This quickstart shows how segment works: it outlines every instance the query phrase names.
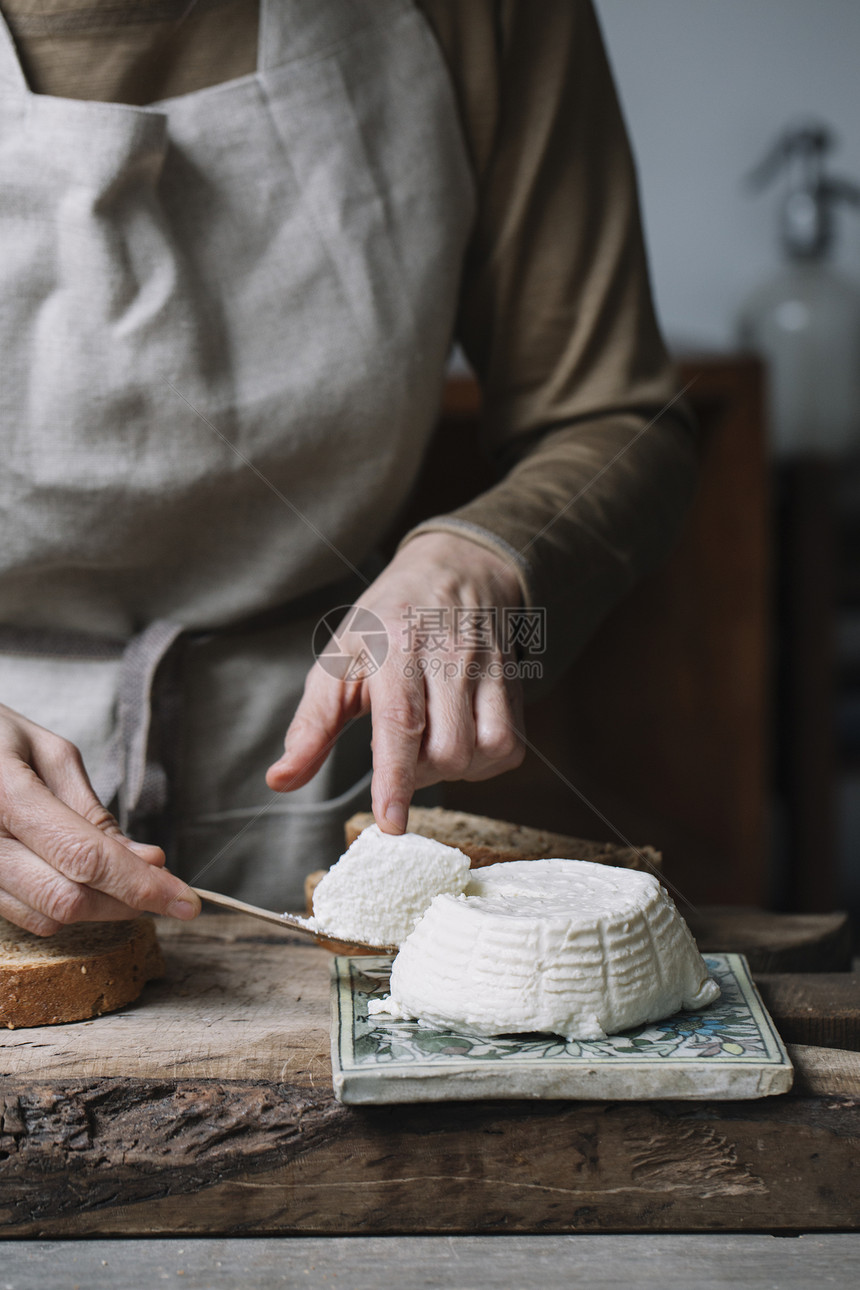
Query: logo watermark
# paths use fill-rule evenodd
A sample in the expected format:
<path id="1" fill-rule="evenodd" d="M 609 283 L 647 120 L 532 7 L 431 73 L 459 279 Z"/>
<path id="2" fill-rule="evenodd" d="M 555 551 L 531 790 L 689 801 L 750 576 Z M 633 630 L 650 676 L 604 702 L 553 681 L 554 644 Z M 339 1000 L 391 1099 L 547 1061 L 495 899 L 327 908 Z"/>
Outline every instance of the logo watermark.
<path id="1" fill-rule="evenodd" d="M 312 640 L 313 654 L 323 670 L 336 679 L 346 683 L 365 680 L 379 670 L 388 655 L 389 637 L 382 620 L 372 611 L 362 606 L 348 605 L 329 610 L 316 624 Z"/>
<path id="2" fill-rule="evenodd" d="M 486 607 L 476 608 L 457 606 L 430 607 L 410 606 L 401 614 L 406 626 L 406 639 L 409 650 L 429 653 L 462 650 L 476 653 L 500 651 L 504 654 L 513 653 L 520 657 L 526 652 L 532 655 L 542 654 L 546 647 L 546 611 L 544 607 Z"/>
<path id="3" fill-rule="evenodd" d="M 445 681 L 461 678 L 470 680 L 491 679 L 514 680 L 541 679 L 544 670 L 539 660 L 508 660 L 494 659 L 485 661 L 476 659 L 447 659 L 437 656 L 431 657 L 420 656 L 409 658 L 403 666 L 403 675 L 409 679 L 417 676 L 426 677 L 438 677 Z"/>
<path id="4" fill-rule="evenodd" d="M 403 675 L 410 679 L 417 676 L 475 680 L 483 678 L 509 680 L 541 679 L 543 672 L 540 657 L 546 650 L 546 611 L 544 607 L 519 607 L 409 606 L 402 611 L 401 651 Z M 358 604 L 331 609 L 315 626 L 312 644 L 315 658 L 328 674 L 343 682 L 363 681 L 379 670 L 388 657 L 392 645 L 383 621 L 372 611 Z"/>

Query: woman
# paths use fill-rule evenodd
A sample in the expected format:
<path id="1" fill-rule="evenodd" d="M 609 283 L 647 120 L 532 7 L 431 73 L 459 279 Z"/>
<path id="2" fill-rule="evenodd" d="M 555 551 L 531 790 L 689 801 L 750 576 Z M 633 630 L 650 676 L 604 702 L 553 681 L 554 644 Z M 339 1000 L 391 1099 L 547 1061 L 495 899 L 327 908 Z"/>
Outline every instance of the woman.
<path id="1" fill-rule="evenodd" d="M 449 623 L 456 610 L 547 609 L 546 679 L 562 669 L 609 606 L 668 546 L 695 479 L 695 446 L 651 312 L 629 152 L 594 16 L 587 0 L 419 0 L 218 0 L 139 6 L 0 0 L 8 28 L 0 29 L 0 326 L 5 364 L 0 413 L 5 449 L 0 584 L 0 914 L 42 935 L 71 920 L 127 917 L 142 909 L 193 917 L 200 906 L 185 881 L 201 880 L 277 908 L 297 902 L 303 873 L 335 858 L 343 817 L 363 805 L 370 779 L 367 712 L 373 727 L 372 807 L 383 829 L 402 832 L 413 789 L 451 778 L 488 778 L 521 758 L 520 684 L 493 670 L 507 644 L 441 643 L 456 667 L 438 675 L 423 665 L 440 642 L 412 629 L 419 609 Z M 409 532 L 385 569 L 374 554 L 414 481 L 433 426 L 450 342 L 459 339 L 485 386 L 487 444 L 505 475 L 488 493 Z M 337 649 L 363 663 L 345 680 L 311 653 L 315 626 L 326 610 L 356 604 L 373 613 L 389 648 L 367 666 L 365 631 L 344 631 Z"/>

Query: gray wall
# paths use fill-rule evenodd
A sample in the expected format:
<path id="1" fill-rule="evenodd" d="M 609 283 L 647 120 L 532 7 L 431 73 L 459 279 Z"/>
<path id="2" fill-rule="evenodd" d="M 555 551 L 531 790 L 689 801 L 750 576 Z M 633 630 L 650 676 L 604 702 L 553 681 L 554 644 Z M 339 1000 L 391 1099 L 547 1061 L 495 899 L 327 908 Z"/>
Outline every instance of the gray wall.
<path id="1" fill-rule="evenodd" d="M 637 158 L 655 293 L 664 328 L 671 340 L 684 346 L 732 347 L 735 316 L 746 293 L 778 263 L 775 235 L 776 190 L 755 198 L 743 193 L 740 181 L 785 123 L 811 113 L 831 121 L 842 140 L 833 164 L 860 182 L 860 0 L 595 0 Z M 843 215 L 838 261 L 860 279 L 860 212 Z"/>

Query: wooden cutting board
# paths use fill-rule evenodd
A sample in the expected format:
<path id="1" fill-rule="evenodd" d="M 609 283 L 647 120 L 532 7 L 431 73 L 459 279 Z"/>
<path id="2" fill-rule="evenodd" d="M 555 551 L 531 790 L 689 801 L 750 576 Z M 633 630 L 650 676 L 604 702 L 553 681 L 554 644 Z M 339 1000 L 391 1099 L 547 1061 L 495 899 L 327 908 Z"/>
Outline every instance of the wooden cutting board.
<path id="1" fill-rule="evenodd" d="M 796 973 L 787 991 L 777 984 L 765 998 L 783 1035 L 802 1046 L 791 1050 L 798 1075 L 793 1093 L 756 1102 L 479 1103 L 351 1109 L 333 1099 L 329 1053 L 329 955 L 318 947 L 241 917 L 205 915 L 191 925 L 160 925 L 168 976 L 150 985 L 134 1007 L 86 1023 L 3 1033 L 0 1042 L 0 1222 L 4 1235 L 37 1236 L 165 1234 L 770 1230 L 853 1228 L 859 1224 L 855 1175 L 860 1135 L 860 1061 L 856 1052 L 829 1050 L 822 1010 L 839 1041 L 860 1047 L 856 977 L 839 974 L 841 988 L 816 987 Z"/>

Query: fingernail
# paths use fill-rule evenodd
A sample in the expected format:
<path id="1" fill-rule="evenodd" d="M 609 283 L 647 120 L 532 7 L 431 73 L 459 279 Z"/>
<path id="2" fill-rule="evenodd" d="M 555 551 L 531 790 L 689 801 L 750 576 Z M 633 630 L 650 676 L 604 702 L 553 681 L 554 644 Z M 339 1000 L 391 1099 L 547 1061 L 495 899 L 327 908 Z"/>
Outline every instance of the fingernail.
<path id="1" fill-rule="evenodd" d="M 175 898 L 168 906 L 166 912 L 168 916 L 183 920 L 189 920 L 197 916 L 200 910 L 200 905 L 191 902 L 183 898 Z"/>
<path id="2" fill-rule="evenodd" d="M 126 838 L 123 843 L 131 850 L 140 855 L 146 855 L 150 853 L 154 850 L 162 850 L 154 844 L 145 844 L 133 841 Z"/>
<path id="3" fill-rule="evenodd" d="M 384 814 L 384 817 L 389 825 L 401 832 L 405 832 L 408 819 L 408 807 L 401 802 L 391 802 L 387 804 Z"/>

